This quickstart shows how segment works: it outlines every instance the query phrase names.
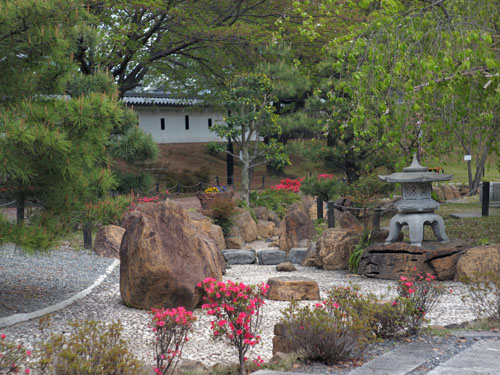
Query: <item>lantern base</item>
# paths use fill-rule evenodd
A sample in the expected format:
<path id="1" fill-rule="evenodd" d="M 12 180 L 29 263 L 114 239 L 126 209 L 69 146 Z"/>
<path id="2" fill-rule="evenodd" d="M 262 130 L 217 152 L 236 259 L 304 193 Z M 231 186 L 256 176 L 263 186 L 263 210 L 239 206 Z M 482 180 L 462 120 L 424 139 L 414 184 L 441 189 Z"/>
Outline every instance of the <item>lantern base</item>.
<path id="1" fill-rule="evenodd" d="M 431 225 L 434 233 L 438 240 L 443 243 L 448 242 L 449 240 L 445 232 L 444 222 L 441 216 L 434 213 L 410 213 L 404 214 L 397 214 L 392 218 L 390 223 L 389 234 L 385 242 L 385 244 L 396 242 L 399 236 L 403 225 L 408 225 L 410 237 L 410 244 L 416 246 L 421 246 L 423 238 L 424 225 Z"/>

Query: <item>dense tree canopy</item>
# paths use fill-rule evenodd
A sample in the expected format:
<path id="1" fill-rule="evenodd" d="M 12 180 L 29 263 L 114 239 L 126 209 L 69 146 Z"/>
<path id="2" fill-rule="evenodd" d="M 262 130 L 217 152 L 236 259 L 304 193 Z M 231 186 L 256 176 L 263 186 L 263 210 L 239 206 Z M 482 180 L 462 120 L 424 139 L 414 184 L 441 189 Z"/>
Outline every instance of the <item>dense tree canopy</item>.
<path id="1" fill-rule="evenodd" d="M 226 72 L 254 64 L 260 45 L 269 39 L 270 31 L 276 19 L 287 10 L 290 0 L 222 0 L 218 1 L 202 0 L 156 0 L 152 1 L 136 0 L 90 0 L 85 2 L 93 17 L 93 25 L 100 35 L 98 40 L 82 37 L 79 42 L 79 51 L 75 56 L 83 73 L 91 73 L 97 70 L 108 70 L 115 78 L 121 93 L 141 85 L 153 84 L 155 86 L 165 83 L 172 90 L 194 86 L 198 89 L 207 78 L 212 78 L 221 83 L 226 79 Z"/>

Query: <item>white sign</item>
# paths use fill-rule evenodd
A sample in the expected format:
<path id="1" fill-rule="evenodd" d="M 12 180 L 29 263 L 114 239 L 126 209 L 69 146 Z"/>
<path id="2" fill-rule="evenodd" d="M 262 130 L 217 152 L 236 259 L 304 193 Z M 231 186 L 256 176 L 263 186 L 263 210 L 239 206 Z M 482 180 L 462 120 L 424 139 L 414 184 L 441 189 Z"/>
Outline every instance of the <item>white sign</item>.
<path id="1" fill-rule="evenodd" d="M 471 159 L 471 155 L 464 155 L 464 161 L 470 161 Z"/>

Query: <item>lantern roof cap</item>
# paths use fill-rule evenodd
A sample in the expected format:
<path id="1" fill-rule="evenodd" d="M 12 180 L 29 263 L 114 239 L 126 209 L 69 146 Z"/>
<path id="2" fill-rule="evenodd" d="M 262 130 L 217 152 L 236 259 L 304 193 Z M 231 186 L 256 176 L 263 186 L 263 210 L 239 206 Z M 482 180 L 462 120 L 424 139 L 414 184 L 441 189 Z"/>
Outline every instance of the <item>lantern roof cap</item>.
<path id="1" fill-rule="evenodd" d="M 444 174 L 433 172 L 429 172 L 427 167 L 421 166 L 419 162 L 415 153 L 413 156 L 412 164 L 408 167 L 403 168 L 403 172 L 394 173 L 390 175 L 384 176 L 379 175 L 380 179 L 387 182 L 400 182 L 402 183 L 419 182 L 446 181 L 451 179 L 454 176 L 450 174 Z"/>

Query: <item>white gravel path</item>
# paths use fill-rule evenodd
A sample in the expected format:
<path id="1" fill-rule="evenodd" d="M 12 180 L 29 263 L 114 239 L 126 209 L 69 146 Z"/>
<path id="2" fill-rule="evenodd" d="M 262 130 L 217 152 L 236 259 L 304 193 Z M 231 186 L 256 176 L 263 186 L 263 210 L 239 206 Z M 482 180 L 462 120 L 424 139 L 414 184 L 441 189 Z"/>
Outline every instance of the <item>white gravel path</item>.
<path id="1" fill-rule="evenodd" d="M 5 333 L 10 338 L 23 343 L 31 348 L 36 341 L 46 339 L 51 332 L 70 332 L 68 322 L 89 319 L 107 321 L 120 320 L 125 328 L 123 334 L 131 349 L 143 362 L 152 364 L 151 335 L 148 312 L 126 307 L 122 304 L 119 291 L 119 269 L 117 268 L 101 285 L 93 290 L 88 296 L 64 309 L 53 314 L 51 326 L 41 334 L 38 328 L 38 320 L 32 320 L 1 329 L 1 333 Z M 196 310 L 195 315 L 199 318 L 195 325 L 189 341 L 185 346 L 183 358 L 202 361 L 206 365 L 236 362 L 236 351 L 222 342 L 214 342 L 211 338 L 211 332 L 209 328 L 209 318 L 203 315 L 202 310 Z M 386 294 L 388 286 L 394 286 L 395 282 L 352 275 L 344 271 L 327 271 L 297 266 L 297 271 L 292 275 L 308 277 L 317 281 L 323 297 L 330 288 L 341 285 L 358 284 L 364 293 Z M 431 324 L 444 325 L 464 322 L 474 318 L 471 310 L 462 302 L 461 297 L 465 292 L 463 285 L 456 282 L 445 282 L 446 287 L 454 292 L 445 294 L 436 309 L 430 313 Z M 254 355 L 259 355 L 267 362 L 272 356 L 273 325 L 280 319 L 282 309 L 287 306 L 288 302 L 266 301 L 262 330 L 263 344 L 254 349 Z M 253 284 L 266 281 L 271 277 L 284 276 L 275 270 L 275 266 L 247 265 L 237 265 L 228 269 L 224 279 Z M 266 246 L 263 242 L 253 245 L 254 248 L 262 248 Z"/>

